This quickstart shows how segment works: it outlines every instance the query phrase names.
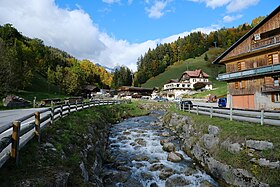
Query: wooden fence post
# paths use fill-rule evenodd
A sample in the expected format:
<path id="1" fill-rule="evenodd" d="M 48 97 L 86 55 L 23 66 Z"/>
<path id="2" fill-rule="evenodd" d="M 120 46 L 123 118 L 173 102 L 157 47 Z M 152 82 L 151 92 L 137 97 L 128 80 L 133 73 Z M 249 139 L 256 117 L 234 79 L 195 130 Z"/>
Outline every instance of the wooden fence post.
<path id="1" fill-rule="evenodd" d="M 39 112 L 35 112 L 35 133 L 38 138 L 38 142 L 40 143 L 40 113 Z"/>
<path id="2" fill-rule="evenodd" d="M 82 109 L 84 109 L 84 102 L 82 100 Z"/>
<path id="3" fill-rule="evenodd" d="M 261 125 L 265 124 L 264 123 L 264 110 L 262 108 L 261 113 L 261 117 L 260 115 L 261 119 Z"/>
<path id="4" fill-rule="evenodd" d="M 196 106 L 196 110 L 197 116 L 199 114 L 198 105 Z"/>
<path id="5" fill-rule="evenodd" d="M 188 111 L 190 114 L 190 104 L 188 104 Z"/>
<path id="6" fill-rule="evenodd" d="M 19 121 L 14 121 L 13 124 L 12 141 L 11 147 L 12 145 L 11 156 L 14 160 L 15 158 L 16 164 L 17 166 L 19 163 L 19 144 L 20 134 L 20 130 L 21 122 Z"/>
<path id="7" fill-rule="evenodd" d="M 211 106 L 210 113 L 210 118 L 213 118 L 213 106 Z"/>
<path id="8" fill-rule="evenodd" d="M 185 103 L 183 103 L 183 111 L 185 111 Z"/>
<path id="9" fill-rule="evenodd" d="M 234 120 L 233 119 L 232 114 L 233 116 L 233 111 L 231 106 L 230 108 L 230 121 Z"/>

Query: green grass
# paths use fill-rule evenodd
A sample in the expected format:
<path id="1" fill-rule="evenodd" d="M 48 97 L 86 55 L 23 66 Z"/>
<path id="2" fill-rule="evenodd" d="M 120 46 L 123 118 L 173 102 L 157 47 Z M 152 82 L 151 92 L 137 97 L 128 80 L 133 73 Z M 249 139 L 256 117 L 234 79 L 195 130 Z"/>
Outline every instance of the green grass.
<path id="1" fill-rule="evenodd" d="M 183 61 L 178 62 L 170 66 L 162 73 L 155 77 L 153 77 L 146 82 L 146 83 L 141 86 L 144 87 L 151 88 L 155 87 L 159 87 L 162 88 L 164 84 L 165 84 L 171 79 L 175 79 L 180 78 L 180 77 L 184 71 L 191 70 L 201 69 L 205 72 L 210 76 L 210 80 L 213 84 L 213 88 L 217 88 L 214 90 L 199 94 L 193 97 L 204 97 L 210 93 L 218 96 L 227 94 L 226 93 L 226 82 L 221 82 L 216 80 L 217 74 L 225 72 L 225 67 L 221 65 L 214 65 L 210 62 L 214 59 L 224 50 L 220 48 L 212 48 L 206 52 L 209 58 L 208 62 L 204 60 L 205 53 L 199 57 L 189 59 L 183 62 Z"/>
<path id="2" fill-rule="evenodd" d="M 274 145 L 274 149 L 270 150 L 262 151 L 256 151 L 253 153 L 255 158 L 265 158 L 269 160 L 274 162 L 280 160 L 280 128 L 272 126 L 262 126 L 258 124 L 245 122 L 232 121 L 225 119 L 214 117 L 212 119 L 208 116 L 202 115 L 197 115 L 192 113 L 184 112 L 180 111 L 173 106 L 170 109 L 171 112 L 176 112 L 180 114 L 189 116 L 194 128 L 199 132 L 207 133 L 209 124 L 220 128 L 219 138 L 221 143 L 227 139 L 228 139 L 233 143 L 237 142 L 241 144 L 250 139 L 255 140 L 271 141 Z M 280 184 L 280 170 L 274 169 L 270 169 L 262 167 L 250 162 L 251 157 L 247 155 L 249 150 L 245 148 L 244 150 L 236 154 L 233 154 L 222 148 L 218 148 L 220 149 L 210 150 L 210 151 L 216 159 L 234 167 L 235 168 L 242 168 L 247 170 L 253 174 L 258 179 L 271 185 L 272 186 L 276 186 Z"/>
<path id="3" fill-rule="evenodd" d="M 54 177 L 58 171 L 70 172 L 68 183 L 69 186 L 89 186 L 83 182 L 81 175 L 81 170 L 78 165 L 83 161 L 89 172 L 96 172 L 92 170 L 96 156 L 97 150 L 102 151 L 97 142 L 105 141 L 107 137 L 103 130 L 109 128 L 111 123 L 115 123 L 121 119 L 133 116 L 146 115 L 147 111 L 139 108 L 134 102 L 130 104 L 112 105 L 94 107 L 70 114 L 64 118 L 57 121 L 48 127 L 42 132 L 41 139 L 41 144 L 38 144 L 36 137 L 23 148 L 20 152 L 20 163 L 17 168 L 12 160 L 11 160 L 2 167 L 0 171 L 0 186 L 19 186 L 24 181 L 31 181 L 32 186 L 54 186 L 50 184 L 54 181 Z M 89 142 L 93 142 L 93 151 L 89 152 L 87 156 L 87 160 L 82 159 L 81 155 L 88 146 Z M 56 151 L 47 149 L 42 145 L 48 142 L 55 146 Z"/>

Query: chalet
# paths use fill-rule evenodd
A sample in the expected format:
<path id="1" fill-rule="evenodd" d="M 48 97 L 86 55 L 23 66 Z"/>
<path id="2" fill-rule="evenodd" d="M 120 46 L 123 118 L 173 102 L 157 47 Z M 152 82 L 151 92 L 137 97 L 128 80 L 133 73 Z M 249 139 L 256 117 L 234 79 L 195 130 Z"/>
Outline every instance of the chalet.
<path id="1" fill-rule="evenodd" d="M 194 85 L 198 83 L 202 83 L 206 86 L 202 89 L 209 90 L 213 89 L 212 88 L 212 84 L 213 83 L 209 82 L 209 75 L 204 72 L 200 69 L 199 70 L 191 71 L 185 71 L 181 76 L 179 79 L 171 79 L 168 83 L 164 85 L 163 92 L 167 98 L 176 98 L 183 94 L 190 94 L 194 88 Z"/>
<path id="2" fill-rule="evenodd" d="M 280 43 L 280 5 L 274 11 L 242 37 L 222 54 L 212 63 L 218 63 L 225 64 L 227 73 L 218 75 L 217 79 L 223 81 L 227 81 L 228 93 L 227 95 L 228 99 L 228 105 L 236 108 L 255 109 L 280 109 L 280 88 L 279 84 L 280 78 L 280 65 L 279 61 Z"/>

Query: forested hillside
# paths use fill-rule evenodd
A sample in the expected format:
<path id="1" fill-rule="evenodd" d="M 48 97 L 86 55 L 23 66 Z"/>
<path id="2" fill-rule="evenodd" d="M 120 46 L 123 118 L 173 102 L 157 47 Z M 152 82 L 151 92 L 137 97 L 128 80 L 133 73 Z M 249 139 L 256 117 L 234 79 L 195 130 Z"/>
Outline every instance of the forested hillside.
<path id="1" fill-rule="evenodd" d="M 160 44 L 154 50 L 149 49 L 144 56 L 139 57 L 137 63 L 137 73 L 135 74 L 134 85 L 141 85 L 151 78 L 156 76 L 165 71 L 167 67 L 175 63 L 175 62 L 184 61 L 189 58 L 197 57 L 201 55 L 207 51 L 212 47 L 217 47 L 225 49 L 229 47 L 252 28 L 265 17 L 259 17 L 254 19 L 251 24 L 244 24 L 239 26 L 235 28 L 223 28 L 217 31 L 206 34 L 199 32 L 194 32 L 187 36 L 180 38 L 174 42 L 166 44 Z"/>
<path id="2" fill-rule="evenodd" d="M 44 45 L 42 40 L 38 39 L 31 39 L 22 35 L 18 30 L 9 24 L 0 27 L 0 96 L 4 96 L 5 94 L 12 93 L 32 87 L 34 80 L 34 76 L 38 76 L 45 78 L 49 84 L 57 85 L 61 93 L 70 94 L 74 95 L 78 94 L 85 85 L 90 84 L 100 87 L 108 87 L 111 85 L 112 77 L 103 67 L 98 66 L 87 60 L 80 61 L 65 52 L 55 48 Z"/>

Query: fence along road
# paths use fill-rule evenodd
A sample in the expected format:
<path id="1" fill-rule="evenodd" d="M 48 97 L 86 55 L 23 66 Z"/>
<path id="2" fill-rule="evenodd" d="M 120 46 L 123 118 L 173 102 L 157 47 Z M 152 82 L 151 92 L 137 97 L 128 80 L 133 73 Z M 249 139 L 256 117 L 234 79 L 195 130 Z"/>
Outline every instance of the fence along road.
<path id="1" fill-rule="evenodd" d="M 11 121 L 7 123 L 1 121 L 0 132 L 0 169 L 6 161 L 11 157 L 11 158 L 15 159 L 17 165 L 19 161 L 19 153 L 20 149 L 26 145 L 34 136 L 37 136 L 39 143 L 40 141 L 40 135 L 42 130 L 55 121 L 73 112 L 92 107 L 100 105 L 119 104 L 126 102 L 128 102 L 124 100 L 97 100 L 89 102 L 83 103 L 83 102 L 72 104 L 69 103 L 51 108 L 39 109 L 35 112 L 31 108 L 28 115 L 23 116 L 15 121 Z M 5 117 L 11 117 L 12 114 L 6 113 Z"/>
<path id="2" fill-rule="evenodd" d="M 266 110 L 248 110 L 233 108 L 222 108 L 209 106 L 201 105 L 193 105 L 193 108 L 186 104 L 184 105 L 179 104 L 179 109 L 182 110 L 198 114 L 209 115 L 211 119 L 214 115 L 214 117 L 218 117 L 225 118 L 232 120 L 243 121 L 255 123 L 259 123 L 262 125 L 267 124 L 265 125 L 269 125 L 280 126 L 280 111 Z"/>

